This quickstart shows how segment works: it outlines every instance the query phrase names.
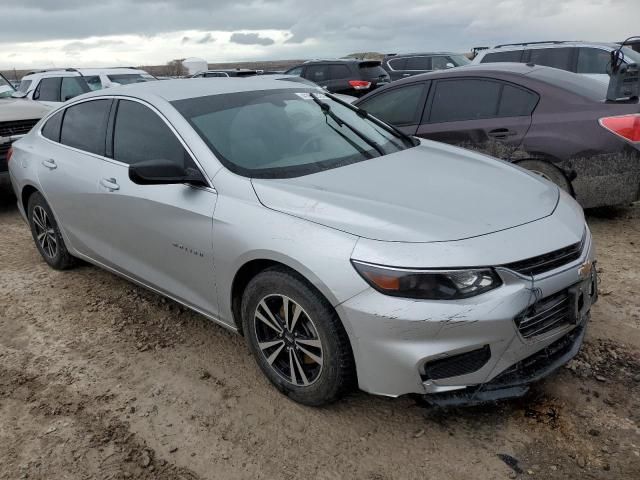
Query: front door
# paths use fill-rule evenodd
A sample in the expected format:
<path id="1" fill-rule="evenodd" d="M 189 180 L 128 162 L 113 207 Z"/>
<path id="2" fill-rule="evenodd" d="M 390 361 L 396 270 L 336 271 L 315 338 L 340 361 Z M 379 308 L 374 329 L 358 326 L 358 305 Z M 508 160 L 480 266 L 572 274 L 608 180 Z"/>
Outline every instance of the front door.
<path id="1" fill-rule="evenodd" d="M 184 184 L 162 185 L 137 185 L 129 179 L 129 165 L 150 160 L 169 160 L 189 168 L 198 168 L 176 134 L 160 114 L 140 102 L 119 100 L 113 130 L 112 160 L 103 162 L 99 183 L 103 205 L 102 231 L 112 247 L 110 265 L 125 274 L 204 312 L 216 316 L 217 308 L 213 270 L 213 248 L 212 241 L 213 215 L 218 194 L 211 188 Z"/>

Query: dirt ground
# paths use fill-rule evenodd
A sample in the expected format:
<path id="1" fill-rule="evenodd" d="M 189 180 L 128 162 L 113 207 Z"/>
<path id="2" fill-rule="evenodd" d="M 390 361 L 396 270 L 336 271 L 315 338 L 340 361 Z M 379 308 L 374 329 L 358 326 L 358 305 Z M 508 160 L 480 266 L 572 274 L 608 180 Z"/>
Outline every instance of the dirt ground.
<path id="1" fill-rule="evenodd" d="M 357 392 L 329 408 L 313 409 L 294 404 L 271 388 L 250 356 L 242 338 L 173 303 L 88 264 L 68 272 L 53 271 L 40 258 L 14 204 L 14 198 L 0 195 L 0 479 L 298 479 L 486 479 L 525 478 L 640 479 L 640 205 L 588 216 L 599 250 L 601 290 L 581 355 L 566 368 L 534 388 L 525 399 L 478 408 L 448 409 L 427 408 L 408 398 L 384 399 Z"/>

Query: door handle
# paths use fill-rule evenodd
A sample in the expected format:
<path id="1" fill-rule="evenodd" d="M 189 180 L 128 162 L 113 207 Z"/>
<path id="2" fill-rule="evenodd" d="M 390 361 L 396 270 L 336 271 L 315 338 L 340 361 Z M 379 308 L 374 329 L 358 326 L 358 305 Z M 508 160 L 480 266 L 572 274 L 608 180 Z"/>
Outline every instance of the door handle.
<path id="1" fill-rule="evenodd" d="M 42 165 L 51 170 L 53 170 L 57 168 L 57 166 L 56 162 L 52 159 L 47 159 L 42 161 Z"/>
<path id="2" fill-rule="evenodd" d="M 100 180 L 100 185 L 106 189 L 110 191 L 116 191 L 120 188 L 115 178 L 104 178 Z"/>
<path id="3" fill-rule="evenodd" d="M 492 130 L 488 132 L 488 136 L 499 139 L 503 139 L 508 137 L 509 136 L 513 136 L 518 134 L 514 131 L 506 128 L 498 128 Z"/>

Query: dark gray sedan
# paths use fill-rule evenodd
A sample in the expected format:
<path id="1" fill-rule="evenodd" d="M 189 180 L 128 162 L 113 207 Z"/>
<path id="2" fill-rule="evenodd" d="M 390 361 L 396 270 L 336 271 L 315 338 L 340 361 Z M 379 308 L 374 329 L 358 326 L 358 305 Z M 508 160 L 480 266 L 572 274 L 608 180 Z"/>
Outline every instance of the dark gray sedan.
<path id="1" fill-rule="evenodd" d="M 637 99 L 621 102 L 605 102 L 607 84 L 555 68 L 521 64 L 501 63 L 456 68 L 412 77 L 391 84 L 359 99 L 355 105 L 399 128 L 408 134 L 473 149 L 516 163 L 545 177 L 573 195 L 584 208 L 626 204 L 640 199 L 640 107 Z"/>

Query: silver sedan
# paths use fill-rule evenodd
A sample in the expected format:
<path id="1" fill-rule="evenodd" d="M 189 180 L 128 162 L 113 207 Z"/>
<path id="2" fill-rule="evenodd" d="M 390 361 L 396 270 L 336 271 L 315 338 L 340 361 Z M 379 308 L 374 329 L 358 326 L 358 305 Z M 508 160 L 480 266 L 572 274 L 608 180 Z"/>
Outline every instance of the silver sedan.
<path id="1" fill-rule="evenodd" d="M 66 270 L 82 259 L 171 298 L 244 336 L 261 370 L 280 391 L 303 404 L 320 405 L 337 399 L 355 385 L 367 392 L 390 396 L 421 394 L 430 402 L 443 405 L 480 402 L 525 394 L 529 383 L 547 375 L 577 354 L 597 291 L 592 239 L 579 206 L 556 186 L 517 167 L 466 150 L 409 137 L 317 87 L 265 78 L 252 81 L 229 79 L 179 80 L 118 87 L 77 97 L 50 114 L 13 147 L 8 167 L 20 210 L 31 229 L 36 248 L 51 267 Z"/>

